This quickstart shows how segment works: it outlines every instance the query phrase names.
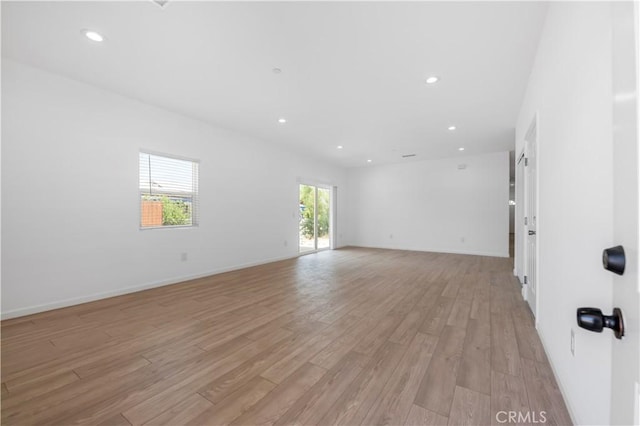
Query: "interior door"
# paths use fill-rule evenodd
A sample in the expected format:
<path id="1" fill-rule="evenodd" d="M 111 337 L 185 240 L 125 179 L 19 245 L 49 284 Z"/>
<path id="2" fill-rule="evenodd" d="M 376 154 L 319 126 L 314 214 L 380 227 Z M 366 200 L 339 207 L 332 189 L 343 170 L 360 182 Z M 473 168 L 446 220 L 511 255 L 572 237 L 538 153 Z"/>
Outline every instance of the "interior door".
<path id="1" fill-rule="evenodd" d="M 613 98 L 614 184 L 613 199 L 614 205 L 613 232 L 614 245 L 623 245 L 626 255 L 626 263 L 623 275 L 614 275 L 613 288 L 613 307 L 620 308 L 623 314 L 625 326 L 625 336 L 620 340 L 614 339 L 612 366 L 611 424 L 640 424 L 639 406 L 640 402 L 639 379 L 640 359 L 639 331 L 640 325 L 640 283 L 638 274 L 639 208 L 639 178 L 638 171 L 639 154 L 638 149 L 639 121 L 638 90 L 640 79 L 638 62 L 640 19 L 640 13 L 637 2 L 617 2 L 612 5 L 613 27 Z"/>
<path id="2" fill-rule="evenodd" d="M 525 186 L 526 208 L 526 264 L 525 287 L 526 299 L 536 320 L 537 318 L 537 299 L 538 295 L 537 282 L 537 119 L 534 119 L 525 138 L 526 145 L 525 164 Z"/>

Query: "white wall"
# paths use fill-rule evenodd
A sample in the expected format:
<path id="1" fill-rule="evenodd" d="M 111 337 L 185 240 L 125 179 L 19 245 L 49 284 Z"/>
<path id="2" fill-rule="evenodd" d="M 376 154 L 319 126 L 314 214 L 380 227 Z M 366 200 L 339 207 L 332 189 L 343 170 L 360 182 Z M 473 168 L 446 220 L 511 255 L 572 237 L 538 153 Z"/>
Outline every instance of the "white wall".
<path id="1" fill-rule="evenodd" d="M 1 262 L 2 256 L 2 212 L 2 185 L 1 172 L 0 175 L 0 308 L 2 305 L 2 260 Z M 0 137 L 0 166 L 2 163 L 2 156 L 1 158 L 2 144 Z M 2 15 L 1 11 L 3 7 L 0 7 L 0 23 L 1 21 Z M 0 133 L 1 135 L 2 121 L 0 118 Z M 0 81 L 0 93 L 2 93 L 2 85 Z M 2 102 L 0 102 L 0 117 L 1 115 L 1 106 Z M 1 45 L 1 34 L 0 30 L 0 47 Z M 0 57 L 0 64 L 2 59 Z M 1 69 L 0 71 L 0 78 L 1 76 Z"/>
<path id="2" fill-rule="evenodd" d="M 345 171 L 301 158 L 271 144 L 214 128 L 210 125 L 52 74 L 3 59 L 2 68 L 2 316 L 6 318 L 161 284 L 297 255 L 298 178 L 338 185 L 338 228 L 344 230 L 346 207 Z M 142 149 L 200 159 L 200 227 L 191 229 L 139 230 L 138 153 Z M 340 234 L 337 244 L 341 246 L 348 236 Z M 182 262 L 179 255 L 188 252 L 188 261 Z"/>
<path id="3" fill-rule="evenodd" d="M 611 294 L 611 274 L 601 267 L 601 250 L 612 245 L 612 150 L 611 25 L 610 4 L 603 3 L 552 2 L 549 7 L 535 62 L 517 124 L 516 135 L 516 153 L 521 152 L 525 135 L 534 115 L 538 112 L 538 147 L 539 203 L 537 237 L 539 246 L 538 301 L 538 329 L 576 424 L 609 424 L 611 353 L 612 333 L 591 333 L 576 326 L 576 307 L 594 306 L 610 312 Z M 573 358 L 570 351 L 570 331 L 573 327 L 576 333 L 576 354 Z"/>
<path id="4" fill-rule="evenodd" d="M 484 155 L 414 162 L 402 164 L 366 167 L 348 170 L 348 183 L 350 194 L 350 208 L 349 225 L 351 241 L 354 245 L 372 247 L 473 254 L 493 256 L 508 256 L 508 217 L 509 173 L 508 152 Z M 466 169 L 459 171 L 458 164 L 466 164 Z"/>

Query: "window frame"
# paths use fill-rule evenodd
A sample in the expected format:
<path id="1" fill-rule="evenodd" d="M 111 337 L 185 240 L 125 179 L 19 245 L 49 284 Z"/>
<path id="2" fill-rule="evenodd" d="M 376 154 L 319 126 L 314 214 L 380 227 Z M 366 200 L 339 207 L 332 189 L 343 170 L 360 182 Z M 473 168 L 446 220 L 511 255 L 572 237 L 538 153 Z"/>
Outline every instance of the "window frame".
<path id="1" fill-rule="evenodd" d="M 200 181 L 200 160 L 184 156 L 140 148 L 138 151 L 138 227 L 140 231 L 164 229 L 190 229 L 199 227 Z M 140 185 L 140 155 L 143 154 L 189 162 L 196 166 L 192 182 L 194 189 L 192 197 L 191 212 L 191 224 L 185 225 L 169 225 L 147 226 L 142 226 L 142 197 L 144 192 Z"/>

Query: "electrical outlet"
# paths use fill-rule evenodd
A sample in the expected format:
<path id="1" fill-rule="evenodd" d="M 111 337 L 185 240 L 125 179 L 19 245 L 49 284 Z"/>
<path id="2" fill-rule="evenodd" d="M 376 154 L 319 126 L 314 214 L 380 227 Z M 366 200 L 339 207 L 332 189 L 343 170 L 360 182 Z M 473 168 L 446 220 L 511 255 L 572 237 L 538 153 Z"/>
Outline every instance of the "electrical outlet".
<path id="1" fill-rule="evenodd" d="M 570 348 L 572 356 L 575 356 L 575 333 L 573 329 L 571 329 Z"/>
<path id="2" fill-rule="evenodd" d="M 181 255 L 181 261 L 185 262 L 186 261 L 188 260 L 188 256 L 187 252 L 182 252 Z"/>
<path id="3" fill-rule="evenodd" d="M 287 247 L 288 245 L 288 241 L 286 240 L 284 240 L 284 247 Z"/>

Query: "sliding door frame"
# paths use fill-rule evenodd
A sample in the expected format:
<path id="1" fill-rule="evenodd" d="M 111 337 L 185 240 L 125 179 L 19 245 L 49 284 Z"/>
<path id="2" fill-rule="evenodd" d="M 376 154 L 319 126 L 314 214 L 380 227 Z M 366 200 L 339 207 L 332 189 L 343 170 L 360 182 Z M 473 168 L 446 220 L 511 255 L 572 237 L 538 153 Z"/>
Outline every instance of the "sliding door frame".
<path id="1" fill-rule="evenodd" d="M 314 249 L 302 252 L 300 249 L 300 224 L 298 221 L 298 255 L 305 255 L 327 250 L 333 250 L 335 247 L 335 237 L 336 235 L 334 230 L 335 226 L 335 194 L 338 187 L 328 184 L 315 182 L 311 180 L 302 179 L 298 179 L 297 185 L 298 197 L 298 204 L 300 200 L 300 186 L 303 185 L 309 186 L 314 188 Z M 328 234 L 329 240 L 329 247 L 318 248 L 318 211 L 317 207 L 318 203 L 318 189 L 328 190 L 329 194 L 329 207 L 328 211 L 329 217 L 329 230 Z"/>

